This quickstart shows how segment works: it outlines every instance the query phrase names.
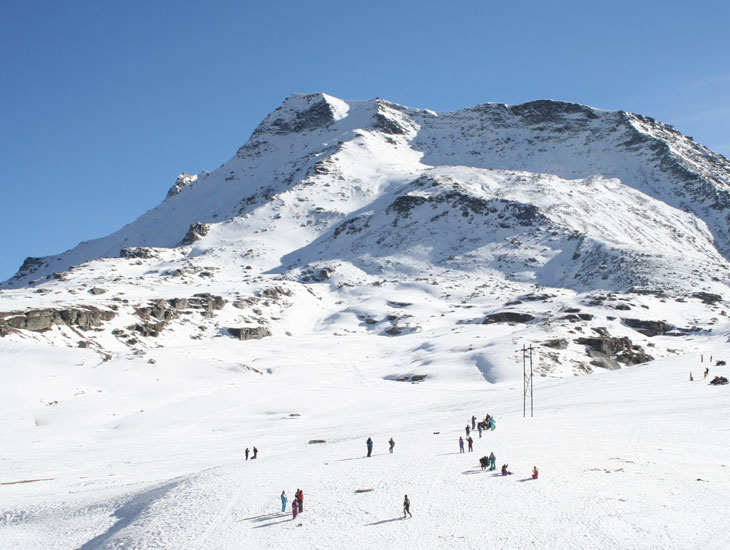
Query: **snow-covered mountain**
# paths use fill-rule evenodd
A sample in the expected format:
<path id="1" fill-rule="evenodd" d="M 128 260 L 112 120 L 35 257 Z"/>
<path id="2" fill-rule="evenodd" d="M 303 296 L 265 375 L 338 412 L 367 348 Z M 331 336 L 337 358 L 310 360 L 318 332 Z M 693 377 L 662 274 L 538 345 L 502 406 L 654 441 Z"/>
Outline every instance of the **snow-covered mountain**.
<path id="1" fill-rule="evenodd" d="M 159 205 L 118 231 L 52 257 L 28 258 L 15 276 L 0 285 L 0 434 L 5 442 L 0 464 L 0 548 L 281 548 L 297 542 L 311 547 L 538 548 L 721 548 L 727 503 L 727 399 L 703 379 L 703 369 L 727 376 L 730 255 L 730 162 L 668 126 L 643 116 L 548 100 L 516 105 L 486 104 L 448 114 L 409 108 L 383 100 L 345 101 L 324 94 L 292 95 L 263 121 L 232 159 L 213 172 L 180 175 Z M 454 446 L 472 414 L 495 415 L 499 429 L 475 441 L 476 453 L 459 455 Z M 278 493 L 304 487 L 309 507 L 297 523 L 276 512 Z M 511 478 L 480 475 L 475 458 L 493 451 L 520 474 Z M 534 372 L 538 418 L 523 421 L 523 368 Z M 407 491 L 415 515 L 412 526 L 396 523 L 397 507 Z M 359 461 L 365 438 L 377 440 L 373 462 Z M 520 483 L 536 462 L 544 473 L 538 483 Z M 244 464 L 242 450 L 257 444 L 262 455 Z M 394 456 L 382 452 L 383 442 L 393 435 L 398 443 Z M 479 500 L 489 493 L 486 521 Z M 594 371 L 597 376 L 560 380 Z"/>
<path id="2" fill-rule="evenodd" d="M 0 295 L 0 333 L 7 338 L 33 338 L 58 345 L 89 346 L 106 355 L 130 349 L 139 352 L 183 338 L 209 339 L 222 335 L 246 338 L 293 333 L 281 316 L 296 310 L 297 332 L 344 331 L 393 336 L 419 332 L 431 339 L 433 330 L 505 322 L 529 344 L 558 339 L 545 371 L 557 374 L 591 370 L 595 366 L 613 366 L 624 349 L 628 365 L 666 352 L 673 344 L 645 353 L 646 338 L 667 333 L 677 336 L 710 329 L 724 315 L 723 302 L 728 296 L 730 162 L 668 126 L 643 116 L 554 101 L 537 101 L 521 105 L 486 104 L 448 114 L 409 108 L 383 100 L 344 101 L 322 93 L 290 96 L 263 121 L 232 159 L 213 172 L 180 176 L 158 206 L 110 236 L 84 243 L 58 256 L 28 259 Z M 691 301 L 699 311 L 690 325 L 659 308 L 669 300 Z M 577 329 L 588 330 L 614 343 L 590 346 L 568 336 Z M 416 313 L 423 304 L 438 304 L 439 320 Z M 332 303 L 318 310 L 312 304 Z"/>

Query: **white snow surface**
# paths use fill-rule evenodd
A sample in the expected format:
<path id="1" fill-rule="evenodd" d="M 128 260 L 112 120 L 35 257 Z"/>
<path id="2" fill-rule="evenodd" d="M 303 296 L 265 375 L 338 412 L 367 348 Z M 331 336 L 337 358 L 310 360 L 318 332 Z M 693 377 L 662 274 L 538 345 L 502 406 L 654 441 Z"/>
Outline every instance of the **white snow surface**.
<path id="1" fill-rule="evenodd" d="M 55 256 L 30 260 L 0 290 L 0 549 L 97 549 L 360 548 L 730 549 L 724 521 L 729 512 L 730 387 L 707 384 L 716 375 L 728 376 L 730 322 L 728 318 L 730 166 L 726 160 L 659 122 L 637 115 L 546 100 L 515 106 L 486 104 L 448 114 L 409 108 L 383 100 L 346 101 L 324 94 L 294 94 L 266 118 L 236 155 L 214 172 L 179 176 L 162 203 L 115 233 Z M 458 453 L 458 439 L 471 417 L 495 416 L 498 429 L 475 437 L 475 452 Z M 523 418 L 523 348 L 533 346 L 535 417 Z M 295 520 L 279 510 L 282 489 L 292 498 L 297 487 L 305 492 L 305 511 Z M 492 452 L 515 473 L 504 477 L 480 470 L 477 459 Z M 403 495 L 408 493 L 414 518 L 401 519 Z M 257 446 L 258 459 L 245 461 L 243 450 Z M 365 458 L 366 438 L 375 440 L 374 456 Z M 533 464 L 541 470 L 539 480 L 529 479 Z M 386 451 L 390 436 L 397 442 L 393 455 Z"/>
<path id="2" fill-rule="evenodd" d="M 550 548 L 723 549 L 730 543 L 723 519 L 728 515 L 730 406 L 726 386 L 711 387 L 701 375 L 710 358 L 728 357 L 728 346 L 705 343 L 703 364 L 696 353 L 602 374 L 566 379 L 534 379 L 534 417 L 523 418 L 522 381 L 486 384 L 458 353 L 435 381 L 417 384 L 383 380 L 397 368 L 413 337 L 389 340 L 401 344 L 375 348 L 366 338 L 311 338 L 291 347 L 281 338 L 244 347 L 230 345 L 225 355 L 218 345 L 212 360 L 208 346 L 162 348 L 153 352 L 157 364 L 122 356 L 100 365 L 88 350 L 48 351 L 33 345 L 1 345 L 0 366 L 16 368 L 3 387 L 0 547 L 7 549 L 215 549 L 307 547 L 316 548 Z M 473 414 L 481 419 L 488 412 L 496 418 L 496 431 L 474 436 L 474 452 L 459 454 L 457 441 Z M 305 494 L 304 512 L 294 521 L 289 507 L 281 514 L 279 495 L 284 489 L 291 499 L 299 487 Z M 477 459 L 491 452 L 514 473 L 510 477 L 481 471 Z M 403 494 L 409 494 L 413 519 L 401 519 Z M 257 460 L 244 461 L 244 447 L 260 449 Z M 373 457 L 365 457 L 365 438 L 375 440 Z M 515 346 L 509 341 L 494 353 L 512 355 Z M 505 376 L 517 380 L 522 370 L 516 363 Z M 728 374 L 728 367 L 711 367 L 711 374 Z M 397 442 L 393 455 L 386 450 L 390 436 Z M 538 480 L 529 479 L 534 464 L 541 470 Z M 244 360 L 260 372 L 239 368 Z"/>

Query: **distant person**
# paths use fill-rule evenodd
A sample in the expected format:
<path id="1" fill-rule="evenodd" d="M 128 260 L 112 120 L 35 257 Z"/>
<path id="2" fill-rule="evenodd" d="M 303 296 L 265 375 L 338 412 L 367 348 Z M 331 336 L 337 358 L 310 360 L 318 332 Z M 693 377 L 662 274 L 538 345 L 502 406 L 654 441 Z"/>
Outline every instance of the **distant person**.
<path id="1" fill-rule="evenodd" d="M 298 509 L 299 507 L 298 502 L 295 498 L 291 504 L 293 519 L 295 520 L 298 514 Z"/>
<path id="2" fill-rule="evenodd" d="M 479 423 L 478 424 L 478 432 L 480 439 L 482 436 L 483 426 L 481 422 Z"/>
<path id="3" fill-rule="evenodd" d="M 486 470 L 489 464 L 489 457 L 487 456 L 482 456 L 479 461 L 482 471 Z"/>
<path id="4" fill-rule="evenodd" d="M 245 459 L 248 460 L 249 460 L 249 451 L 250 453 L 248 446 L 245 450 Z"/>
<path id="5" fill-rule="evenodd" d="M 405 518 L 407 514 L 409 517 L 413 517 L 410 511 L 410 501 L 406 493 L 403 503 L 404 517 Z"/>
<path id="6" fill-rule="evenodd" d="M 468 437 L 470 433 L 470 426 L 468 425 L 466 425 L 465 430 L 466 436 Z"/>
<path id="7" fill-rule="evenodd" d="M 706 379 L 709 373 L 709 367 L 706 367 L 704 371 L 704 379 Z"/>
<path id="8" fill-rule="evenodd" d="M 471 428 L 473 431 L 476 427 L 476 417 L 473 415 L 471 419 Z"/>
<path id="9" fill-rule="evenodd" d="M 282 513 L 286 511 L 287 497 L 285 491 L 282 491 L 281 495 L 282 509 Z"/>
<path id="10" fill-rule="evenodd" d="M 303 513 L 303 492 L 301 489 L 297 489 L 297 490 L 295 494 L 295 499 L 297 500 L 298 504 L 298 508 L 300 513 Z"/>
<path id="11" fill-rule="evenodd" d="M 462 437 L 460 435 L 459 439 L 459 443 L 460 453 L 464 453 L 464 441 Z"/>
<path id="12" fill-rule="evenodd" d="M 538 479 L 538 470 L 536 466 L 533 466 L 532 479 Z"/>
<path id="13" fill-rule="evenodd" d="M 391 437 L 388 442 L 389 444 L 389 450 L 390 454 L 392 454 L 394 449 L 395 443 L 395 442 L 392 437 Z"/>
<path id="14" fill-rule="evenodd" d="M 255 446 L 253 448 L 253 452 L 252 459 L 256 459 L 258 454 L 258 450 Z"/>
<path id="15" fill-rule="evenodd" d="M 690 372 L 689 376 L 689 380 L 692 381 L 693 381 L 693 376 L 691 372 Z"/>
<path id="16" fill-rule="evenodd" d="M 369 436 L 366 442 L 367 452 L 367 457 L 371 457 L 371 455 L 373 447 L 373 442 L 371 438 Z"/>
<path id="17" fill-rule="evenodd" d="M 490 452 L 489 459 L 490 467 L 490 471 L 494 471 L 496 468 L 496 458 L 493 452 Z"/>
<path id="18" fill-rule="evenodd" d="M 468 446 L 468 450 L 469 452 L 473 452 L 473 440 L 471 436 L 467 438 Z"/>
<path id="19" fill-rule="evenodd" d="M 503 464 L 501 468 L 501 475 L 504 476 L 510 475 L 513 473 L 509 471 L 508 470 L 508 464 Z"/>

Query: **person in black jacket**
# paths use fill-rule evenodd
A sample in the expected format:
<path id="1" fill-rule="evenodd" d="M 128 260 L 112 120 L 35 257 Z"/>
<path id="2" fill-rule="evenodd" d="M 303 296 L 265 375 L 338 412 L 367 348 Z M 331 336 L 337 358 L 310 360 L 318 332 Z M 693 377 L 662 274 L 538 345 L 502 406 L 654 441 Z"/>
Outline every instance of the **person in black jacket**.
<path id="1" fill-rule="evenodd" d="M 406 493 L 403 503 L 404 517 L 405 518 L 407 514 L 408 516 L 412 517 L 412 515 L 410 511 L 410 501 Z"/>

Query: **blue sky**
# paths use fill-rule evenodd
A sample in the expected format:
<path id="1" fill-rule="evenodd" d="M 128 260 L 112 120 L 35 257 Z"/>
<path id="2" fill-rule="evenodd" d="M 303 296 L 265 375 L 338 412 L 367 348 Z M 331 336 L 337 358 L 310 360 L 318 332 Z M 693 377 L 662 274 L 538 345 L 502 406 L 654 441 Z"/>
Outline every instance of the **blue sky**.
<path id="1" fill-rule="evenodd" d="M 59 253 L 82 241 L 107 235 L 158 204 L 179 173 L 214 169 L 233 155 L 262 118 L 292 92 L 322 91 L 347 99 L 385 98 L 406 105 L 446 111 L 489 101 L 515 103 L 542 98 L 568 100 L 606 109 L 622 109 L 648 115 L 671 124 L 717 152 L 730 156 L 730 3 L 724 1 L 615 1 L 597 4 L 583 1 L 367 1 L 146 1 L 6 0 L 0 4 L 0 218 L 6 231 L 0 245 L 0 281 L 12 276 L 25 257 Z"/>

